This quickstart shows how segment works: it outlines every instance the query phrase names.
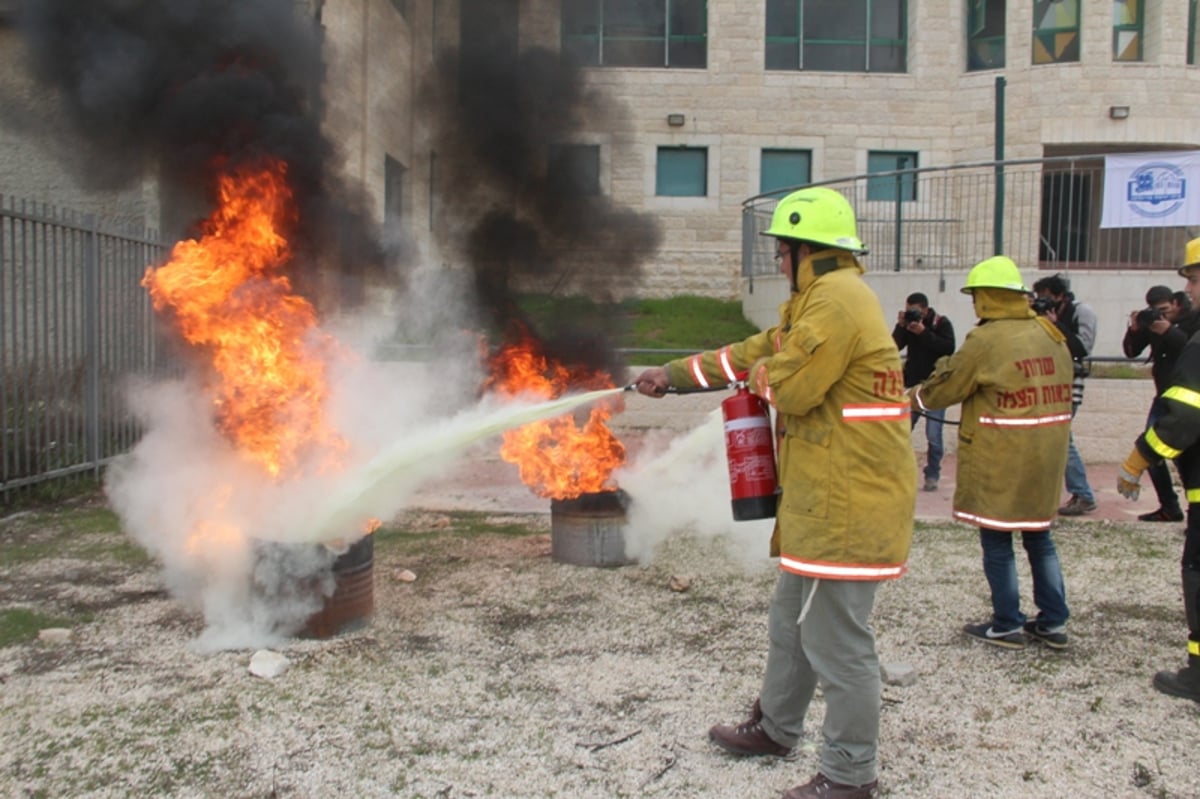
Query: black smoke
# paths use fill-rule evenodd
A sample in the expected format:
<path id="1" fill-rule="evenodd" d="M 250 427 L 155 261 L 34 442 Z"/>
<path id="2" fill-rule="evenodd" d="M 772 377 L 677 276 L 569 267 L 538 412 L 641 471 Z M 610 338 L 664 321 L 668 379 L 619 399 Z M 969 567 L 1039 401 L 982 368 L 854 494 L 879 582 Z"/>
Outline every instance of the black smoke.
<path id="1" fill-rule="evenodd" d="M 25 0 L 17 16 L 32 75 L 49 92 L 43 98 L 56 104 L 55 127 L 38 131 L 68 162 L 85 186 L 112 188 L 131 185 L 149 175 L 156 175 L 166 195 L 203 218 L 211 206 L 207 198 L 217 168 L 256 164 L 267 157 L 286 161 L 301 223 L 288 235 L 296 255 L 291 276 L 298 289 L 319 303 L 353 299 L 363 281 L 381 273 L 384 260 L 361 189 L 347 185 L 335 172 L 336 152 L 321 130 L 323 70 L 321 24 L 292 0 Z M 338 276 L 338 286 L 317 278 L 317 270 Z M 39 110 L 32 107 L 26 119 L 37 119 Z"/>
<path id="2" fill-rule="evenodd" d="M 582 72 L 550 51 L 535 47 L 510 56 L 487 47 L 466 47 L 444 56 L 422 94 L 424 110 L 435 126 L 436 181 L 445 211 L 443 227 L 451 245 L 461 252 L 473 276 L 475 293 L 493 328 L 505 334 L 518 322 L 539 338 L 551 359 L 612 371 L 620 365 L 613 348 L 622 329 L 619 316 L 591 316 L 581 324 L 574 304 L 564 304 L 564 313 L 531 319 L 518 308 L 517 296 L 529 291 L 559 296 L 582 295 L 602 304 L 631 293 L 640 282 L 644 265 L 657 248 L 661 237 L 654 219 L 617 204 L 604 194 L 581 194 L 571 175 L 553 170 L 553 154 L 560 145 L 575 143 L 581 131 L 613 131 L 620 109 L 600 92 L 587 86 Z"/>

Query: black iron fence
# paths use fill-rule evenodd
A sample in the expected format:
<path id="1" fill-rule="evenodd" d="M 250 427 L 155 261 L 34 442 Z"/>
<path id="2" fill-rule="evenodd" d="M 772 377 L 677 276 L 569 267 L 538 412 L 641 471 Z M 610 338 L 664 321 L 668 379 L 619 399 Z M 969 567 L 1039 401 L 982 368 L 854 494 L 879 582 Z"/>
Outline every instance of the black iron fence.
<path id="1" fill-rule="evenodd" d="M 862 260 L 868 271 L 965 269 L 993 254 L 1005 253 L 1024 266 L 1067 272 L 1074 269 L 1166 269 L 1175 267 L 1187 241 L 1195 235 L 1186 227 L 1100 228 L 1104 182 L 1103 155 L 1056 157 L 901 170 L 850 177 L 819 183 L 841 192 L 856 209 L 860 237 L 871 253 Z M 776 203 L 789 189 L 748 199 L 743 206 L 743 276 L 750 277 L 775 273 L 774 246 L 763 236 Z"/>
<path id="2" fill-rule="evenodd" d="M 0 195 L 0 452 L 0 498 L 7 498 L 13 490 L 50 480 L 99 470 L 107 461 L 130 448 L 140 434 L 121 394 L 132 376 L 159 373 L 169 368 L 164 341 L 159 337 L 147 292 L 140 285 L 146 268 L 162 259 L 167 247 L 145 232 L 104 230 L 95 218 Z"/>

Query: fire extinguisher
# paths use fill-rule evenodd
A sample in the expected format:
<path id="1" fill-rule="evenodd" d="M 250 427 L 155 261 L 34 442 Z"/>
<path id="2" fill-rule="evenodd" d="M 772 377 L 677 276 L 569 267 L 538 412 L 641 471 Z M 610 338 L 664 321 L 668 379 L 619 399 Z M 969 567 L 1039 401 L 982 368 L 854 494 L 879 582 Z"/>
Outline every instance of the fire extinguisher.
<path id="1" fill-rule="evenodd" d="M 773 436 L 768 406 L 762 399 L 750 392 L 743 381 L 736 384 L 736 393 L 722 402 L 727 460 L 730 481 L 732 512 L 735 521 L 775 518 L 777 506 L 777 478 Z"/>

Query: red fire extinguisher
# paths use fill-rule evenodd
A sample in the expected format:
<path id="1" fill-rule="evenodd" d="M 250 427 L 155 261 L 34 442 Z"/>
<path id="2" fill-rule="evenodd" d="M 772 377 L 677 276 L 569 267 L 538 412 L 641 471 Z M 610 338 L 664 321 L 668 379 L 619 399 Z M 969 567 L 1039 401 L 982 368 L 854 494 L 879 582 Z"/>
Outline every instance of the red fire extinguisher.
<path id="1" fill-rule="evenodd" d="M 738 383 L 736 393 L 722 402 L 722 409 L 731 494 L 733 519 L 737 521 L 771 518 L 776 515 L 777 501 L 777 479 L 773 435 L 767 403 L 749 391 L 744 383 Z"/>

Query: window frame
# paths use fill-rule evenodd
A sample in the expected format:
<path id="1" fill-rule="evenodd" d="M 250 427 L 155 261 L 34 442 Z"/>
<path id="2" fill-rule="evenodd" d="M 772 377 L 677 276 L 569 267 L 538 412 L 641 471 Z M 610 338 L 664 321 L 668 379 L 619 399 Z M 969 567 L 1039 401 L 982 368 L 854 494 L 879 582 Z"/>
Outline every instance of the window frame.
<path id="1" fill-rule="evenodd" d="M 1132 0 L 1137 3 L 1136 18 L 1135 22 L 1118 24 L 1116 20 L 1116 5 L 1123 0 L 1114 0 L 1114 17 L 1112 35 L 1112 58 L 1113 62 L 1130 63 L 1136 63 L 1144 61 L 1145 9 L 1145 0 Z M 1131 58 L 1123 58 L 1119 56 L 1118 41 L 1120 33 L 1132 30 L 1136 35 L 1136 56 Z"/>
<path id="2" fill-rule="evenodd" d="M 764 29 L 764 70 L 770 71 L 845 72 L 875 74 L 908 74 L 908 0 L 864 0 L 866 17 L 863 40 L 821 39 L 807 38 L 804 33 L 804 0 L 767 0 L 767 2 L 796 3 L 796 30 L 793 35 L 778 35 Z M 826 69 L 805 67 L 804 46 L 809 45 L 861 45 L 863 58 L 863 69 Z M 875 3 L 895 2 L 899 4 L 900 38 L 875 37 L 872 33 L 872 13 Z M 871 65 L 871 48 L 883 46 L 899 47 L 902 52 L 901 68 L 897 70 L 872 70 Z M 795 49 L 796 65 L 786 67 L 768 65 L 771 44 L 793 45 Z M 770 11 L 766 15 L 766 24 L 770 25 Z"/>
<path id="3" fill-rule="evenodd" d="M 884 178 L 866 178 L 866 200 L 876 202 L 896 202 L 896 185 L 900 185 L 901 193 L 900 202 L 916 202 L 918 198 L 918 182 L 916 173 L 906 176 L 896 176 Z M 919 151 L 881 150 L 867 150 L 866 174 L 885 173 L 901 170 L 919 168 Z M 895 162 L 885 169 L 872 169 L 872 160 L 882 156 L 892 157 Z M 901 164 L 901 158 L 911 159 L 911 166 Z"/>
<path id="4" fill-rule="evenodd" d="M 973 72 L 1004 68 L 1006 64 L 1007 24 L 1007 0 L 966 0 L 966 29 L 965 33 L 966 49 L 966 71 Z M 971 32 L 975 27 L 986 28 L 989 4 L 998 4 L 1001 8 L 1001 31 L 999 35 L 981 36 Z M 999 63 L 984 63 L 980 60 L 979 65 L 972 65 L 973 56 L 976 52 L 972 45 L 977 42 L 984 43 L 999 43 Z M 984 25 L 978 25 L 981 15 Z M 978 7 L 982 7 L 982 14 L 978 11 Z"/>
<path id="5" fill-rule="evenodd" d="M 709 190 L 709 177 L 711 172 L 708 146 L 680 145 L 656 145 L 654 196 L 661 198 L 707 198 Z M 703 155 L 703 172 L 701 179 L 703 190 L 700 194 L 688 193 L 663 193 L 663 157 L 664 153 L 676 154 L 689 153 L 699 153 Z"/>
<path id="6" fill-rule="evenodd" d="M 600 68 L 627 69 L 649 68 L 688 69 L 707 69 L 708 55 L 708 27 L 707 0 L 662 0 L 662 36 L 626 36 L 606 34 L 605 15 L 606 4 L 615 0 L 572 0 L 578 4 L 592 6 L 591 22 L 594 32 L 572 33 L 567 30 L 567 14 L 563 12 L 564 5 L 571 0 L 559 0 L 560 53 L 581 53 L 578 43 L 590 44 L 588 48 L 595 58 L 581 58 L 582 66 Z M 662 41 L 662 62 L 657 64 L 635 64 L 607 62 L 605 57 L 606 49 L 605 44 L 627 44 L 639 42 L 653 42 Z M 672 33 L 672 12 L 677 4 L 696 4 L 701 17 L 701 33 Z M 673 47 L 681 47 L 701 43 L 703 50 L 703 64 L 687 64 L 680 66 L 672 63 Z"/>
<path id="7" fill-rule="evenodd" d="M 1072 3 L 1075 10 L 1075 24 L 1071 27 L 1038 27 L 1037 6 L 1038 0 L 1035 0 L 1033 7 L 1034 16 L 1033 21 L 1031 56 L 1031 63 L 1036 66 L 1051 64 L 1080 63 L 1081 58 L 1082 0 L 1045 0 L 1046 3 Z M 1073 58 L 1055 58 L 1053 52 L 1055 48 L 1046 46 L 1047 41 L 1051 41 L 1058 35 L 1067 32 L 1073 32 L 1075 36 Z M 1041 61 L 1037 60 L 1038 45 L 1050 56 L 1049 60 Z"/>

